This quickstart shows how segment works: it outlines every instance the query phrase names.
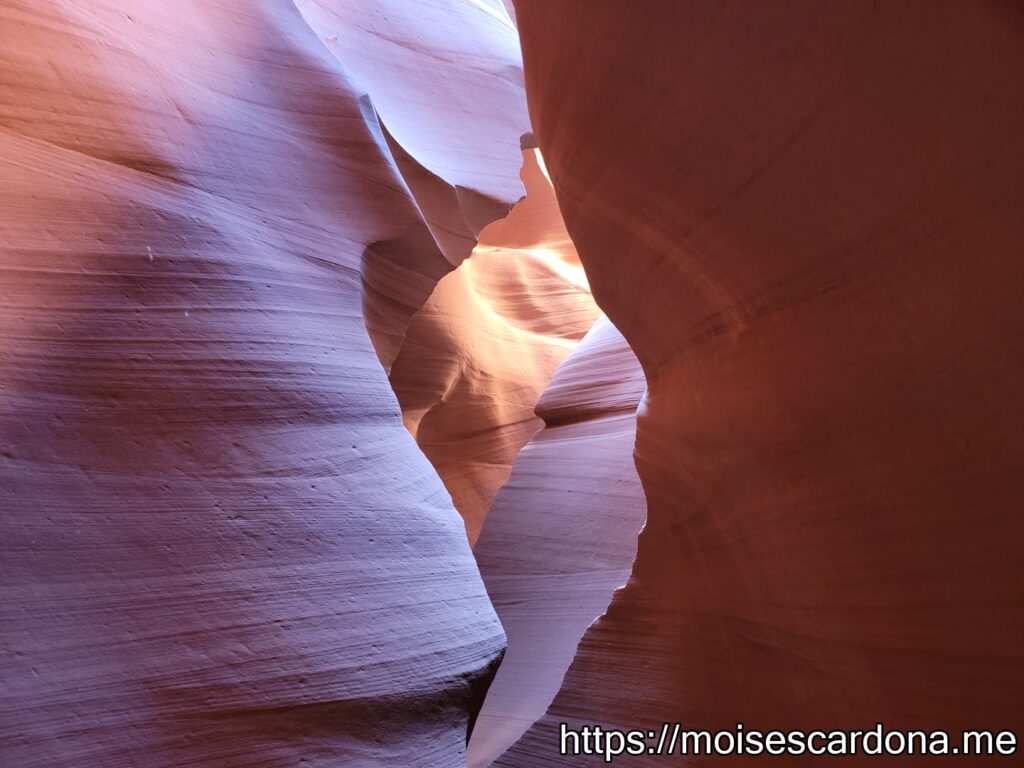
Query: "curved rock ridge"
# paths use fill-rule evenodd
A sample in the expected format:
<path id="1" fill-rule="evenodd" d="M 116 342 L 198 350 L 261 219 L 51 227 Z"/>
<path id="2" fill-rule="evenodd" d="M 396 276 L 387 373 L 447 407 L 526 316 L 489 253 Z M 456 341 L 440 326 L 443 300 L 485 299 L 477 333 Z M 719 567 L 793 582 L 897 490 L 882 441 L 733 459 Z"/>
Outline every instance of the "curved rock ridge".
<path id="1" fill-rule="evenodd" d="M 518 452 L 543 423 L 533 409 L 556 368 L 594 323 L 598 313 L 573 246 L 563 226 L 554 194 L 535 149 L 523 151 L 522 179 L 528 193 L 507 218 L 496 221 L 483 230 L 473 255 L 439 282 L 433 294 L 413 318 L 391 373 L 391 382 L 401 404 L 406 425 L 440 475 L 464 519 L 470 543 L 475 542 L 494 494 L 508 477 Z"/>
<path id="2" fill-rule="evenodd" d="M 1024 720 L 1024 574 L 1020 567 L 1024 465 L 1023 329 L 1024 155 L 1024 105 L 1018 85 L 1024 65 L 1019 9 L 1000 3 L 644 3 L 636 13 L 620 14 L 613 4 L 516 2 L 534 129 L 595 296 L 639 356 L 650 386 L 638 423 L 636 457 L 649 508 L 631 580 L 588 632 L 547 718 L 499 761 L 508 766 L 584 765 L 593 759 L 558 756 L 558 721 L 648 728 L 675 721 L 697 728 L 825 728 L 1014 729 Z M 621 757 L 622 765 L 712 765 L 715 758 Z M 878 765 L 952 765 L 943 759 L 903 755 Z M 818 765 L 818 757 L 777 758 L 780 765 Z M 764 758 L 732 756 L 729 765 L 762 764 Z M 972 765 L 997 765 L 1007 758 L 972 757 Z"/>
<path id="3" fill-rule="evenodd" d="M 421 167 L 452 187 L 482 195 L 502 205 L 523 195 L 518 179 L 520 160 L 507 149 L 520 143 L 520 137 L 531 129 L 523 106 L 524 86 L 517 32 L 501 0 L 410 3 L 400 0 L 294 0 L 296 6 L 360 89 L 372 96 L 374 107 L 393 137 Z"/>
<path id="4" fill-rule="evenodd" d="M 369 245 L 363 269 L 367 303 L 364 309 L 373 342 L 385 367 L 390 369 L 404 336 L 407 317 L 424 303 L 439 278 L 470 255 L 484 226 L 509 214 L 510 204 L 524 195 L 518 174 L 520 159 L 508 150 L 531 130 L 526 112 L 517 34 L 501 0 L 474 0 L 469 9 L 459 2 L 410 3 L 405 0 L 294 0 L 296 6 L 356 87 L 369 95 L 363 107 L 384 153 L 390 155 L 426 226 Z M 440 254 L 427 258 L 431 238 Z"/>
<path id="5" fill-rule="evenodd" d="M 623 336 L 602 316 L 575 350 L 565 359 L 538 403 L 537 413 L 546 424 L 520 452 L 509 480 L 497 494 L 474 551 L 489 594 L 508 636 L 508 650 L 486 698 L 470 743 L 468 757 L 470 766 L 487 766 L 543 715 L 554 697 L 586 628 L 605 610 L 614 590 L 624 584 L 629 576 L 646 510 L 643 492 L 633 464 L 636 408 L 645 390 L 644 374 Z"/>
<path id="6" fill-rule="evenodd" d="M 422 217 L 427 204 L 405 179 L 382 137 L 385 129 L 407 142 L 406 153 L 468 200 L 478 193 L 508 206 L 518 197 L 518 143 L 488 137 L 497 116 L 526 130 L 521 91 L 474 66 L 446 66 L 434 40 L 412 39 L 396 8 L 339 2 L 320 4 L 340 18 L 358 6 L 361 21 L 393 41 L 390 56 L 347 64 L 286 0 L 34 2 L 11 0 L 0 5 L 0 248 L 0 526 L 0 763 L 28 768 L 63 766 L 454 766 L 463 764 L 466 729 L 505 643 L 448 494 L 407 431 L 366 329 L 364 310 L 388 319 L 377 331 L 394 338 L 450 266 Z M 507 60 L 515 33 L 498 33 L 486 2 L 431 4 L 437 34 L 478 40 L 472 59 Z M 383 89 L 421 94 L 430 78 L 468 94 L 456 116 L 441 98 L 395 102 Z M 407 137 L 419 122 L 447 126 L 447 133 Z M 336 29 L 340 41 L 363 33 L 353 26 Z M 375 120 L 377 102 L 392 122 L 383 129 Z"/>

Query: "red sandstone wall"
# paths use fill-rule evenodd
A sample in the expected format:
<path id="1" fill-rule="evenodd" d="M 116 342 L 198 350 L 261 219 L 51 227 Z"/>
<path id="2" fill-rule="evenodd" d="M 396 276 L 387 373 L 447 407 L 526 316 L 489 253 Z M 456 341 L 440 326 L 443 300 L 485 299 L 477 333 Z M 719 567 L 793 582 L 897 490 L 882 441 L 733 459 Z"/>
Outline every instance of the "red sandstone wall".
<path id="1" fill-rule="evenodd" d="M 1019 85 L 1024 66 L 1020 11 L 1009 3 L 634 3 L 626 14 L 617 3 L 521 1 L 516 4 L 535 131 L 596 298 L 638 353 L 650 386 L 637 431 L 637 464 L 650 511 L 631 581 L 587 636 L 547 719 L 499 763 L 532 767 L 584 763 L 556 757 L 554 723 L 563 720 L 644 727 L 676 720 L 698 727 L 865 727 L 881 720 L 892 727 L 1020 729 L 1024 678 L 1024 610 L 1020 562 L 1024 354 L 1022 349 L 1024 206 L 1024 110 Z M 674 764 L 665 758 L 635 758 L 621 764 Z M 903 757 L 892 765 L 943 764 Z"/>

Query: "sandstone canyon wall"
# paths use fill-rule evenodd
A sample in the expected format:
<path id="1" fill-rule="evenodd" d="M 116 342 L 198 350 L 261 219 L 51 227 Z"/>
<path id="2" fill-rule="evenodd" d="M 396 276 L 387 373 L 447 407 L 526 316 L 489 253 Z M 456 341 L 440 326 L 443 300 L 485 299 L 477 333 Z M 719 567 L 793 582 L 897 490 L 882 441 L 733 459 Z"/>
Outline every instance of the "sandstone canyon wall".
<path id="1" fill-rule="evenodd" d="M 1024 411 L 1023 186 L 1024 47 L 1019 7 L 1009 3 L 638 2 L 633 4 L 516 1 L 533 126 L 596 299 L 638 354 L 650 387 L 639 417 L 636 457 L 649 512 L 631 579 L 587 635 L 548 717 L 498 762 L 511 767 L 590 763 L 556 755 L 558 721 L 646 728 L 677 720 L 691 727 L 826 728 L 1018 729 L 1024 718 L 1024 585 L 1020 562 Z M 622 765 L 716 764 L 715 758 L 621 757 Z M 903 757 L 877 764 L 940 765 L 958 760 Z M 833 759 L 804 756 L 777 762 L 805 766 Z M 716 758 L 727 765 L 764 764 L 764 758 Z M 1006 764 L 1006 758 L 971 758 L 972 765 Z"/>
<path id="2" fill-rule="evenodd" d="M 528 131 L 514 30 L 500 3 L 287 2 L 283 0 L 0 2 L 0 358 L 0 547 L 0 764 L 30 768 L 101 766 L 462 765 L 467 725 L 505 643 L 449 496 L 407 432 L 380 361 L 389 366 L 409 319 L 440 278 L 471 251 L 478 231 L 521 197 L 519 136 Z"/>

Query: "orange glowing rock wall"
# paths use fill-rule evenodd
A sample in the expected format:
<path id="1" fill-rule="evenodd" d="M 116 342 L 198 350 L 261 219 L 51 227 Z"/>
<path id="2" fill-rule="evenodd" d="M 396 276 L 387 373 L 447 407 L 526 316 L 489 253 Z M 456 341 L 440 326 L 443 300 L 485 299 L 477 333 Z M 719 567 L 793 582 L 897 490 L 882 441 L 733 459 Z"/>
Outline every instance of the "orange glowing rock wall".
<path id="1" fill-rule="evenodd" d="M 522 175 L 527 195 L 506 218 L 494 222 L 481 232 L 479 244 L 470 258 L 441 280 L 428 301 L 413 317 L 391 372 L 391 382 L 402 406 L 406 425 L 441 476 L 465 522 L 470 542 L 475 542 L 495 492 L 506 481 L 518 451 L 543 422 L 534 413 L 534 406 L 558 365 L 593 324 L 598 312 L 571 242 L 563 226 L 554 194 L 533 149 L 525 150 Z"/>
<path id="2" fill-rule="evenodd" d="M 695 727 L 829 728 L 1018 728 L 1024 719 L 1024 575 L 1019 564 L 1024 490 L 1024 301 L 1024 216 L 1024 103 L 1019 86 L 1024 66 L 1019 8 L 1003 3 L 637 3 L 625 14 L 617 3 L 517 1 L 533 126 L 596 299 L 638 354 L 650 387 L 637 427 L 637 463 L 650 513 L 629 583 L 586 637 L 548 717 L 499 762 L 512 767 L 590 763 L 557 756 L 556 724 L 561 720 L 648 728 L 673 720 Z M 714 760 L 643 757 L 625 765 L 712 764 Z M 901 757 L 878 764 L 942 765 L 943 759 Z M 818 764 L 807 755 L 778 764 Z M 729 765 L 764 762 L 733 757 Z"/>
<path id="3" fill-rule="evenodd" d="M 442 276 L 470 252 L 477 232 L 521 197 L 519 136 L 528 131 L 514 30 L 500 3 L 287 2 L 283 0 L 34 2 L 0 2 L 0 491 L 0 764 L 24 768 L 105 767 L 462 765 L 467 726 L 505 643 L 456 514 L 439 479 L 408 434 L 378 355 L 388 364 L 410 318 Z"/>

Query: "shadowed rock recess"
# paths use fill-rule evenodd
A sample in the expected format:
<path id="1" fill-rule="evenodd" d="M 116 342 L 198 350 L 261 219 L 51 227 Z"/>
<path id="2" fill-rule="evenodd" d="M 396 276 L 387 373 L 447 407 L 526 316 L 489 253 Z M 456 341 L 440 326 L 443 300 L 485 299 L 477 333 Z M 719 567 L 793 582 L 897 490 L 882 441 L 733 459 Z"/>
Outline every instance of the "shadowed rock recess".
<path id="1" fill-rule="evenodd" d="M 617 728 L 794 729 L 1015 730 L 1024 737 L 1024 517 L 1024 182 L 1024 16 L 1013 2 L 594 0 L 0 0 L 0 766 L 26 768 L 323 768 L 596 765 L 602 757 L 559 754 L 559 723 Z M 835 756 L 698 756 L 620 755 L 617 766 L 827 766 Z M 856 757 L 879 766 L 1013 765 L 1017 757 Z"/>

